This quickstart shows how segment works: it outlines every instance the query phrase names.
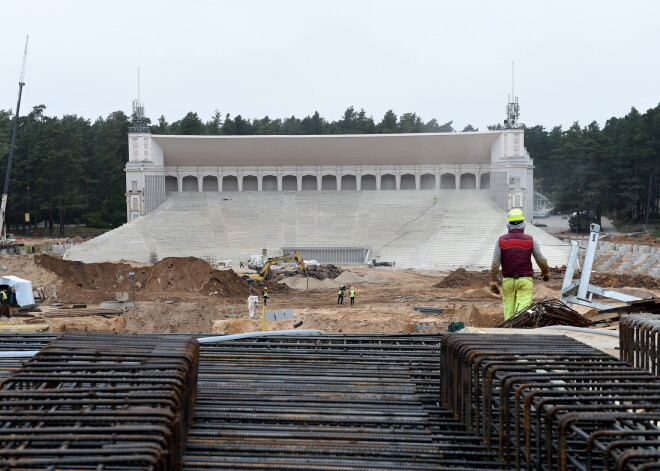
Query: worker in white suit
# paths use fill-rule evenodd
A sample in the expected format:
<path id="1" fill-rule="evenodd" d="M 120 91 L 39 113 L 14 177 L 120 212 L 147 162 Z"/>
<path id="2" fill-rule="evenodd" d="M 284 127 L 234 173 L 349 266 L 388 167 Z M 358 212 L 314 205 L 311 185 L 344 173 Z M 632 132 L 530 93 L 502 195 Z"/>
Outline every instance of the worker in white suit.
<path id="1" fill-rule="evenodd" d="M 259 302 L 259 300 L 258 296 L 252 295 L 251 295 L 247 298 L 249 315 L 250 318 L 254 317 L 255 314 L 255 310 L 258 306 Z"/>

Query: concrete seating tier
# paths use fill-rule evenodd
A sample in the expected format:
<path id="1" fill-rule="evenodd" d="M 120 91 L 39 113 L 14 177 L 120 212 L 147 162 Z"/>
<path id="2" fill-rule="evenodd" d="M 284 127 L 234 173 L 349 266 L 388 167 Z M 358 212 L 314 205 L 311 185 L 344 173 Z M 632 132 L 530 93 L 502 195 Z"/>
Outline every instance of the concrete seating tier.
<path id="1" fill-rule="evenodd" d="M 279 254 L 282 246 L 329 247 L 365 246 L 371 249 L 370 258 L 396 262 L 396 266 L 441 269 L 464 267 L 471 269 L 484 269 L 489 267 L 496 238 L 506 231 L 506 213 L 489 198 L 488 190 L 423 190 L 419 191 L 340 191 L 185 193 L 174 193 L 153 212 L 68 251 L 64 258 L 89 262 L 131 260 L 147 263 L 171 256 L 192 256 L 216 260 L 237 260 L 261 253 L 264 248 L 273 256 Z M 551 266 L 566 264 L 569 245 L 528 224 L 527 232 L 537 238 Z"/>

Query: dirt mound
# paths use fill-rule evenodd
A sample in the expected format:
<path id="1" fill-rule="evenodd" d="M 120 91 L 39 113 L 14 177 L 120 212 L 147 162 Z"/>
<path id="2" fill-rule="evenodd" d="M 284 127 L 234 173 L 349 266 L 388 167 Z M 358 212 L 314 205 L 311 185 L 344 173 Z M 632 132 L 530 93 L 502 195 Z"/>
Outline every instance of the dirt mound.
<path id="1" fill-rule="evenodd" d="M 86 264 L 82 262 L 65 260 L 47 255 L 38 254 L 34 258 L 34 262 L 37 266 L 49 270 L 65 280 L 65 284 L 84 289 L 104 289 L 117 291 L 128 290 L 131 286 L 131 282 L 128 278 L 128 273 L 133 270 L 132 266 L 126 263 L 108 263 L 110 262 Z"/>
<path id="2" fill-rule="evenodd" d="M 140 290 L 161 291 L 196 292 L 217 291 L 225 296 L 238 295 L 247 295 L 249 290 L 246 282 L 232 270 L 216 270 L 206 261 L 193 257 L 184 257 L 180 258 L 170 257 L 162 260 L 152 266 L 139 269 L 135 272 L 136 283 L 140 283 Z"/>
<path id="3" fill-rule="evenodd" d="M 488 285 L 490 281 L 490 274 L 487 270 L 479 272 L 473 271 L 468 271 L 463 268 L 459 268 L 452 272 L 443 280 L 433 286 L 437 288 L 458 288 L 475 285 Z"/>
<path id="4" fill-rule="evenodd" d="M 604 288 L 617 288 L 628 287 L 650 289 L 660 289 L 660 279 L 645 275 L 613 274 L 602 274 L 592 273 L 590 283 Z"/>
<path id="5" fill-rule="evenodd" d="M 307 267 L 307 273 L 310 278 L 314 278 L 320 280 L 331 279 L 335 279 L 345 271 L 341 268 L 332 264 L 326 264 L 328 265 L 310 266 Z M 283 279 L 301 274 L 300 270 L 282 270 L 277 273 L 277 280 L 283 280 Z"/>
<path id="6" fill-rule="evenodd" d="M 643 245 L 656 247 L 660 246 L 660 238 L 654 237 L 649 233 L 633 233 L 635 234 L 618 235 L 612 236 L 611 240 L 614 242 L 619 243 L 634 245 Z"/>
<path id="7" fill-rule="evenodd" d="M 51 271 L 64 280 L 57 297 L 63 301 L 95 303 L 100 301 L 114 299 L 114 293 L 122 291 L 153 292 L 161 291 L 174 293 L 197 292 L 219 294 L 223 296 L 246 296 L 250 293 L 247 283 L 232 270 L 217 270 L 203 260 L 194 257 L 166 258 L 151 266 L 134 267 L 126 263 L 114 263 L 108 262 L 87 264 L 76 261 L 69 261 L 45 255 L 36 255 L 35 262 L 38 266 Z M 129 272 L 134 272 L 134 280 L 129 279 Z"/>

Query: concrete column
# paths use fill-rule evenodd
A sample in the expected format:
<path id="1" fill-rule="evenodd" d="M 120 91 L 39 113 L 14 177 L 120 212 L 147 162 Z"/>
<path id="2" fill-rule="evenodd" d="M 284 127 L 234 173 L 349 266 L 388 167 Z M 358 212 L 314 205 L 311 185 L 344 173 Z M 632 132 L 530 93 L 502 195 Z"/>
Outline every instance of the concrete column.
<path id="1" fill-rule="evenodd" d="M 420 169 L 419 165 L 416 165 L 415 170 L 415 176 L 416 186 L 416 190 L 420 190 Z"/>
<path id="2" fill-rule="evenodd" d="M 320 166 L 317 166 L 316 179 L 317 187 L 317 191 L 321 191 L 322 185 L 322 177 L 321 170 Z"/>
<path id="3" fill-rule="evenodd" d="M 399 192 L 400 188 L 401 171 L 399 165 L 397 165 L 395 169 L 395 188 L 397 192 L 398 190 Z"/>
<path id="4" fill-rule="evenodd" d="M 218 167 L 217 171 L 218 187 L 218 191 L 221 192 L 223 191 L 223 179 L 222 168 L 220 167 Z"/>
<path id="5" fill-rule="evenodd" d="M 455 173 L 455 185 L 456 189 L 460 189 L 460 173 L 456 172 Z"/>
<path id="6" fill-rule="evenodd" d="M 358 164 L 358 166 L 356 166 L 356 189 L 357 191 L 361 191 L 361 168 Z"/>
<path id="7" fill-rule="evenodd" d="M 262 183 L 263 173 L 260 167 L 258 167 L 257 171 L 257 175 L 258 191 L 261 192 L 262 190 Z"/>
<path id="8" fill-rule="evenodd" d="M 342 171 L 340 166 L 337 166 L 336 169 L 337 189 L 337 191 L 341 191 L 342 179 Z"/>
<path id="9" fill-rule="evenodd" d="M 242 167 L 239 167 L 238 170 L 237 174 L 238 174 L 237 178 L 238 184 L 238 191 L 240 192 L 244 191 L 242 190 L 243 184 L 243 180 Z"/>
<path id="10" fill-rule="evenodd" d="M 476 188 L 477 190 L 481 189 L 481 170 L 479 169 L 476 173 Z"/>
<path id="11" fill-rule="evenodd" d="M 203 190 L 203 173 L 201 167 L 198 167 L 197 176 L 198 188 L 198 192 L 202 192 Z"/>
<path id="12" fill-rule="evenodd" d="M 436 191 L 439 191 L 440 189 L 440 182 L 441 174 L 440 169 L 438 165 L 436 165 L 435 168 L 435 181 Z"/>
<path id="13" fill-rule="evenodd" d="M 282 171 L 280 167 L 278 167 L 277 174 L 277 191 L 281 192 L 282 190 Z"/>
<path id="14" fill-rule="evenodd" d="M 301 176 L 302 171 L 300 167 L 298 167 L 297 170 L 297 187 L 298 191 L 302 191 L 302 174 Z"/>
<path id="15" fill-rule="evenodd" d="M 182 173 L 179 169 L 177 172 L 177 181 L 178 191 L 180 194 L 183 190 L 182 189 Z"/>
<path id="16" fill-rule="evenodd" d="M 381 176 L 380 165 L 377 165 L 376 172 L 376 180 L 377 190 L 380 190 L 381 188 Z"/>

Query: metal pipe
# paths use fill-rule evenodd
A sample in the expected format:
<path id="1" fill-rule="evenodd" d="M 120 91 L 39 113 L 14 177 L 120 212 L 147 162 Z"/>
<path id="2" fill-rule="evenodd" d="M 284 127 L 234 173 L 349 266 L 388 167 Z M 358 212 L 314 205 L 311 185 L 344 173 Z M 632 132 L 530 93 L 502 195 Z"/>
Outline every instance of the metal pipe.
<path id="1" fill-rule="evenodd" d="M 24 350 L 20 351 L 0 351 L 0 358 L 12 358 L 31 357 L 35 355 L 40 351 L 38 350 Z"/>
<path id="2" fill-rule="evenodd" d="M 555 326 L 550 326 L 540 327 L 540 329 L 562 330 L 566 330 L 580 332 L 598 334 L 602 335 L 606 335 L 615 337 L 619 338 L 619 332 L 602 330 L 603 329 L 595 329 L 579 327 L 569 326 L 561 326 L 557 325 Z"/>
<path id="3" fill-rule="evenodd" d="M 325 334 L 325 332 L 318 330 L 309 329 L 307 330 L 294 330 L 272 331 L 264 331 L 243 333 L 209 337 L 198 337 L 197 340 L 200 343 L 210 343 L 233 340 L 258 337 L 280 336 L 291 335 L 312 335 Z"/>

